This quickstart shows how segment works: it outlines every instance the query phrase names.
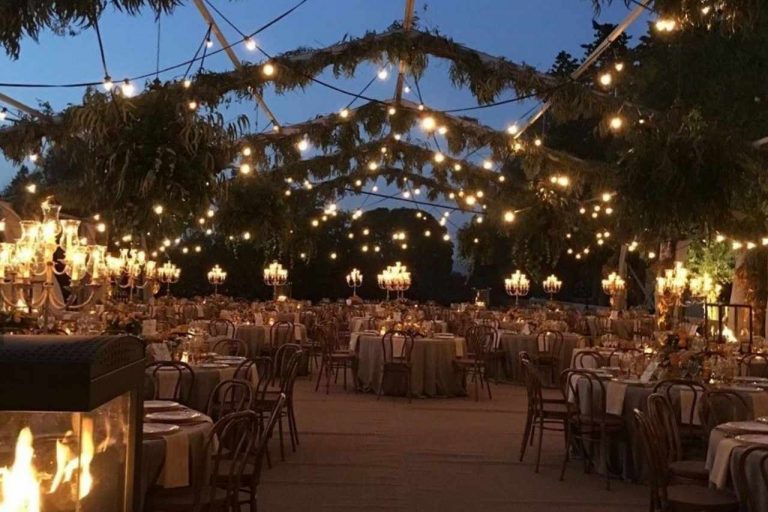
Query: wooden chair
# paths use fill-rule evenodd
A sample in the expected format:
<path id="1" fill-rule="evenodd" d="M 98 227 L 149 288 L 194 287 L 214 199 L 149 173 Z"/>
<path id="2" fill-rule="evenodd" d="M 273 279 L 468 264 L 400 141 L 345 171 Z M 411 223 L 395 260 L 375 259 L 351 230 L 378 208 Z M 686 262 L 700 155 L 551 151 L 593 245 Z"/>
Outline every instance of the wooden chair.
<path id="1" fill-rule="evenodd" d="M 550 383 L 555 383 L 555 377 L 559 372 L 560 361 L 563 345 L 563 334 L 557 331 L 541 331 L 536 337 L 537 353 L 533 356 L 533 360 L 539 370 L 546 369 L 550 378 Z"/>
<path id="2" fill-rule="evenodd" d="M 151 376 L 154 388 L 153 399 L 173 400 L 186 405 L 190 404 L 192 392 L 195 384 L 195 372 L 188 364 L 176 361 L 160 361 L 147 365 L 145 371 Z M 175 384 L 171 396 L 161 396 L 160 372 L 167 372 L 175 376 Z"/>
<path id="3" fill-rule="evenodd" d="M 174 489 L 154 489 L 148 496 L 146 510 L 153 512 L 234 512 L 240 491 L 243 486 L 243 474 L 249 459 L 254 451 L 254 447 L 260 428 L 257 414 L 252 411 L 242 411 L 225 416 L 215 423 L 207 437 L 204 450 L 212 455 L 209 464 L 200 464 L 193 468 L 195 473 L 191 486 Z"/>
<path id="4" fill-rule="evenodd" d="M 583 350 L 577 352 L 574 357 L 573 366 L 574 369 L 596 369 L 605 366 L 605 361 L 601 353 L 596 350 Z"/>
<path id="5" fill-rule="evenodd" d="M 285 344 L 291 344 L 295 342 L 295 327 L 293 323 L 288 321 L 277 321 L 270 328 L 268 351 L 270 355 L 275 353 L 279 347 Z"/>
<path id="6" fill-rule="evenodd" d="M 606 408 L 606 388 L 602 381 L 591 371 L 570 369 L 563 372 L 564 392 L 565 396 L 572 397 L 577 410 L 574 414 L 568 416 L 568 428 L 570 439 L 579 443 L 584 453 L 585 470 L 589 470 L 594 463 L 592 446 L 597 442 L 600 447 L 600 457 L 605 470 L 606 488 L 610 490 L 610 477 L 608 463 L 609 436 L 624 435 L 625 431 L 624 419 L 620 416 L 607 413 Z M 560 479 L 564 478 L 566 467 L 570 457 L 569 450 L 567 450 L 563 463 Z"/>
<path id="7" fill-rule="evenodd" d="M 535 473 L 539 473 L 543 436 L 545 431 L 563 432 L 564 436 L 566 453 L 570 445 L 568 429 L 568 417 L 575 412 L 575 407 L 568 403 L 564 396 L 558 399 L 548 399 L 543 396 L 542 383 L 538 371 L 526 353 L 519 358 L 525 374 L 528 413 L 522 441 L 519 460 L 522 462 L 529 442 L 533 444 L 537 427 L 539 433 L 536 458 Z"/>
<path id="8" fill-rule="evenodd" d="M 247 357 L 249 351 L 246 342 L 242 340 L 234 338 L 226 338 L 216 341 L 211 350 L 212 352 L 226 356 L 230 356 Z"/>
<path id="9" fill-rule="evenodd" d="M 699 411 L 700 407 L 700 401 L 706 389 L 703 384 L 695 381 L 680 379 L 667 379 L 658 382 L 653 388 L 653 392 L 663 394 L 671 404 L 680 404 L 680 391 L 685 390 L 689 391 L 693 394 L 690 410 L 686 413 L 679 409 L 678 421 L 681 437 L 684 441 L 700 442 L 704 441 L 704 430 L 701 422 L 697 423 L 696 415 Z"/>
<path id="10" fill-rule="evenodd" d="M 279 395 L 285 395 L 286 399 L 278 417 L 278 427 L 279 431 L 281 459 L 285 461 L 285 446 L 284 439 L 283 418 L 287 418 L 292 451 L 295 451 L 299 441 L 293 398 L 294 385 L 298 372 L 299 363 L 303 354 L 299 346 L 294 344 L 282 345 L 283 351 L 276 354 L 274 365 L 275 372 L 279 372 L 279 382 L 277 391 L 268 391 L 262 400 L 257 399 L 254 407 L 259 412 L 264 413 L 272 410 Z"/>
<path id="11" fill-rule="evenodd" d="M 634 415 L 636 426 L 649 468 L 650 500 L 650 510 L 668 512 L 738 512 L 739 504 L 735 497 L 729 493 L 715 490 L 702 485 L 671 484 L 671 474 L 663 448 L 665 444 L 644 412 L 634 409 Z"/>
<path id="12" fill-rule="evenodd" d="M 223 319 L 214 319 L 209 322 L 208 327 L 209 334 L 212 336 L 219 336 L 234 337 L 236 329 L 234 323 L 229 320 Z"/>
<path id="13" fill-rule="evenodd" d="M 392 330 L 384 334 L 381 341 L 383 358 L 382 369 L 382 375 L 377 397 L 377 401 L 383 395 L 384 387 L 384 383 L 387 377 L 392 375 L 404 377 L 406 384 L 406 393 L 410 404 L 412 398 L 411 393 L 411 356 L 414 344 L 414 338 L 410 333 L 402 331 Z M 396 351 L 395 342 L 396 338 L 403 341 L 399 348 L 401 349 Z"/>
<path id="14" fill-rule="evenodd" d="M 228 379 L 218 383 L 212 391 L 207 402 L 206 414 L 215 421 L 217 421 L 228 414 L 241 411 L 250 410 L 253 402 L 253 389 L 250 382 L 245 380 Z"/>
<path id="15" fill-rule="evenodd" d="M 685 481 L 693 481 L 706 486 L 710 472 L 706 469 L 704 460 L 685 460 L 678 424 L 674 408 L 666 396 L 660 393 L 653 393 L 647 399 L 647 416 L 658 436 L 659 442 L 663 443 L 662 448 L 666 456 L 666 461 L 671 475 Z"/>
<path id="16" fill-rule="evenodd" d="M 315 391 L 318 390 L 322 377 L 325 376 L 326 386 L 326 394 L 329 394 L 330 384 L 332 379 L 337 383 L 339 371 L 343 373 L 343 385 L 345 392 L 347 389 L 347 370 L 351 371 L 352 375 L 353 387 L 357 388 L 356 366 L 357 358 L 357 354 L 350 351 L 348 347 L 345 349 L 339 346 L 338 339 L 332 326 L 327 325 L 317 327 L 318 340 L 321 342 L 322 351 L 320 367 L 316 384 Z"/>
<path id="17" fill-rule="evenodd" d="M 483 325 L 476 325 L 469 328 L 465 334 L 468 352 L 464 357 L 455 359 L 454 364 L 458 370 L 462 372 L 463 381 L 466 389 L 466 377 L 470 375 L 475 388 L 475 400 L 479 402 L 479 390 L 484 384 L 487 389 L 489 399 L 492 399 L 490 384 L 486 376 L 487 367 L 489 354 L 492 349 L 495 337 L 495 328 Z"/>
<path id="18" fill-rule="evenodd" d="M 745 398 L 740 394 L 734 391 L 726 390 L 712 390 L 706 389 L 701 398 L 700 414 L 701 420 L 704 430 L 704 439 L 708 439 L 712 429 L 721 424 L 731 421 L 745 421 L 754 419 L 752 409 Z"/>
<path id="19" fill-rule="evenodd" d="M 759 377 L 763 378 L 768 377 L 768 356 L 756 353 L 749 353 L 741 357 L 738 361 L 739 371 L 740 376 Z"/>

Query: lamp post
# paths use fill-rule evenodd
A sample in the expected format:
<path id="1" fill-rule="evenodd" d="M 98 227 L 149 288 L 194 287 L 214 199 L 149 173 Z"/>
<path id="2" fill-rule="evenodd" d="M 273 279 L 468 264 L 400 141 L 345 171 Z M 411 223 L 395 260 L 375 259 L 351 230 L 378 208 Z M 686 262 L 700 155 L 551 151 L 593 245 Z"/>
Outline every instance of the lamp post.
<path id="1" fill-rule="evenodd" d="M 208 272 L 207 276 L 209 283 L 214 286 L 214 296 L 218 296 L 218 287 L 225 282 L 227 276 L 227 272 L 223 271 L 221 267 L 217 264 Z"/>
<path id="2" fill-rule="evenodd" d="M 273 300 L 277 301 L 278 295 L 278 287 L 285 285 L 288 278 L 288 270 L 283 268 L 281 264 L 275 261 L 270 263 L 268 267 L 264 268 L 263 273 L 264 284 L 273 288 Z"/>
<path id="3" fill-rule="evenodd" d="M 556 275 L 552 274 L 547 277 L 543 283 L 543 287 L 545 292 L 549 294 L 550 301 L 554 300 L 553 299 L 553 295 L 559 293 L 563 284 L 561 280 L 558 279 Z"/>
<path id="4" fill-rule="evenodd" d="M 617 298 L 624 292 L 626 285 L 625 280 L 620 275 L 615 272 L 611 272 L 606 278 L 602 280 L 602 288 L 605 293 L 610 296 L 610 306 L 615 309 L 617 304 Z"/>
<path id="5" fill-rule="evenodd" d="M 168 261 L 161 266 L 161 267 L 157 269 L 157 274 L 160 282 L 166 284 L 166 295 L 170 297 L 170 285 L 177 282 L 180 277 L 181 269 L 169 261 Z"/>
<path id="6" fill-rule="evenodd" d="M 507 295 L 515 297 L 515 306 L 517 306 L 519 301 L 519 297 L 527 295 L 530 289 L 530 282 L 526 275 L 517 270 L 504 280 L 505 288 Z"/>
<path id="7" fill-rule="evenodd" d="M 356 290 L 362 285 L 363 279 L 363 275 L 357 268 L 353 268 L 351 272 L 346 275 L 346 281 L 349 287 L 353 288 L 353 297 L 357 297 Z"/>

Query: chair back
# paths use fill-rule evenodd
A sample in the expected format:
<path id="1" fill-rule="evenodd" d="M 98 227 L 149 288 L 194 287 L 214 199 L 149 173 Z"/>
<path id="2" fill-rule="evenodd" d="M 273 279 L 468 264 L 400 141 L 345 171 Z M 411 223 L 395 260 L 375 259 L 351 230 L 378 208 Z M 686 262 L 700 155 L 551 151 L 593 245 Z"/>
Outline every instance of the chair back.
<path id="1" fill-rule="evenodd" d="M 181 311 L 183 319 L 188 322 L 188 321 L 197 320 L 199 312 L 196 305 L 192 304 L 187 304 L 183 306 Z"/>
<path id="2" fill-rule="evenodd" d="M 253 402 L 253 390 L 250 382 L 246 380 L 232 379 L 219 382 L 215 387 L 209 397 L 206 410 L 207 415 L 216 421 L 229 414 L 250 409 Z"/>
<path id="3" fill-rule="evenodd" d="M 224 338 L 215 342 L 211 350 L 211 351 L 220 355 L 246 357 L 248 354 L 248 345 L 242 340 L 234 338 Z"/>
<path id="4" fill-rule="evenodd" d="M 536 342 L 539 354 L 545 354 L 550 356 L 554 359 L 559 359 L 562 350 L 563 342 L 563 333 L 556 331 L 545 330 L 537 334 L 536 338 Z"/>
<path id="5" fill-rule="evenodd" d="M 751 445 L 739 454 L 737 451 L 736 470 L 733 478 L 733 482 L 738 496 L 746 496 L 749 512 L 756 512 L 761 510 L 761 506 L 758 497 L 764 494 L 766 488 L 768 488 L 768 447 L 764 445 Z"/>
<path id="6" fill-rule="evenodd" d="M 466 330 L 465 337 L 469 353 L 473 358 L 479 361 L 485 360 L 488 353 L 494 349 L 496 334 L 495 328 L 485 325 L 474 325 Z"/>
<path id="7" fill-rule="evenodd" d="M 232 321 L 225 319 L 214 319 L 209 321 L 208 328 L 209 334 L 212 336 L 219 336 L 234 337 L 236 329 L 234 324 Z"/>
<path id="8" fill-rule="evenodd" d="M 739 368 L 739 375 L 753 377 L 768 377 L 768 357 L 764 354 L 750 353 L 741 357 L 738 362 Z"/>
<path id="9" fill-rule="evenodd" d="M 270 328 L 270 345 L 273 350 L 283 345 L 295 342 L 295 325 L 289 321 L 276 321 Z"/>
<path id="10" fill-rule="evenodd" d="M 382 335 L 382 346 L 384 363 L 401 362 L 409 363 L 414 344 L 414 337 L 409 333 L 405 331 L 395 330 L 391 330 Z"/>
<path id="11" fill-rule="evenodd" d="M 661 506 L 660 510 L 667 510 L 667 495 L 666 491 L 670 478 L 669 468 L 665 454 L 663 452 L 663 444 L 660 439 L 651 422 L 645 413 L 635 409 L 633 412 L 637 432 L 638 432 L 643 452 L 647 462 L 649 477 L 649 483 L 651 490 L 651 498 L 653 503 L 661 499 Z"/>
<path id="12" fill-rule="evenodd" d="M 573 368 L 576 369 L 596 369 L 605 366 L 605 362 L 601 353 L 596 350 L 580 350 L 574 355 Z"/>
<path id="13" fill-rule="evenodd" d="M 676 415 L 672 404 L 664 394 L 658 393 L 652 393 L 647 399 L 647 418 L 655 430 L 659 435 L 665 457 L 668 462 L 673 462 L 682 460 L 683 456 L 683 448 Z"/>
<path id="14" fill-rule="evenodd" d="M 701 398 L 700 416 L 705 432 L 705 438 L 708 439 L 712 429 L 721 424 L 731 421 L 745 421 L 753 419 L 752 409 L 745 398 L 740 394 L 734 391 L 728 390 L 705 390 Z"/>
<path id="15" fill-rule="evenodd" d="M 215 502 L 213 498 L 221 491 L 225 493 L 223 510 L 230 510 L 231 503 L 238 503 L 240 489 L 243 487 L 243 473 L 254 451 L 255 442 L 258 438 L 260 423 L 258 415 L 252 411 L 241 411 L 224 416 L 216 422 L 206 438 L 205 453 L 212 454 L 209 464 L 199 464 L 195 466 L 196 474 L 193 480 L 194 490 L 194 501 L 193 512 L 203 511 L 204 503 L 206 512 L 213 512 L 213 507 L 206 505 Z"/>
<path id="16" fill-rule="evenodd" d="M 704 385 L 698 382 L 682 379 L 667 379 L 658 382 L 653 388 L 653 392 L 663 394 L 671 404 L 679 404 L 680 410 L 678 424 L 690 426 L 696 425 L 696 416 L 699 412 L 701 398 L 705 391 Z M 684 411 L 681 404 L 680 393 L 687 392 L 692 393 L 690 407 L 690 411 Z"/>
<path id="17" fill-rule="evenodd" d="M 287 402 L 286 394 L 280 393 L 272 408 L 268 419 L 261 429 L 257 440 L 254 445 L 253 460 L 253 467 L 252 480 L 250 485 L 253 490 L 258 487 L 261 472 L 268 449 L 268 444 L 273 435 L 274 429 Z"/>
<path id="18" fill-rule="evenodd" d="M 485 317 L 476 319 L 476 324 L 480 326 L 485 326 L 490 327 L 494 329 L 499 329 L 499 320 L 494 317 L 489 317 Z"/>
<path id="19" fill-rule="evenodd" d="M 525 378 L 527 402 L 527 408 L 538 416 L 542 413 L 543 401 L 542 381 L 536 368 L 529 357 L 525 358 L 519 358 L 522 366 Z"/>
<path id="20" fill-rule="evenodd" d="M 161 361 L 148 364 L 145 370 L 152 378 L 154 389 L 154 394 L 153 399 L 173 400 L 186 405 L 189 405 L 195 380 L 195 373 L 191 366 L 185 363 L 177 361 Z M 175 379 L 171 389 L 161 384 L 160 379 Z"/>
<path id="21" fill-rule="evenodd" d="M 579 414 L 575 416 L 577 424 L 584 423 L 592 429 L 597 426 L 604 430 L 607 417 L 606 408 L 606 389 L 602 381 L 592 371 L 573 369 L 569 369 L 562 372 L 564 394 L 576 404 Z"/>
<path id="22" fill-rule="evenodd" d="M 283 379 L 283 375 L 287 375 L 291 361 L 296 353 L 298 353 L 302 350 L 300 345 L 293 343 L 287 343 L 280 346 L 274 354 L 273 363 L 273 384 L 277 378 Z"/>

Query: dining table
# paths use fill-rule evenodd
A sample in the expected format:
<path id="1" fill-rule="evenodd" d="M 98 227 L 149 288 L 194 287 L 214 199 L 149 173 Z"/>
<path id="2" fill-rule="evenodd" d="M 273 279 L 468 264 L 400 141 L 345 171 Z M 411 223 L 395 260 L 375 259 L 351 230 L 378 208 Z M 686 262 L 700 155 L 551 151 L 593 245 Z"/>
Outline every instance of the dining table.
<path id="1" fill-rule="evenodd" d="M 465 392 L 461 376 L 454 367 L 454 360 L 465 354 L 465 339 L 460 337 L 450 335 L 438 335 L 429 337 L 416 336 L 411 356 L 411 395 L 431 397 L 436 396 L 463 396 Z M 352 336 L 350 340 L 350 350 L 358 354 L 357 374 L 358 384 L 362 390 L 377 392 L 382 382 L 384 351 L 382 343 L 382 334 L 378 332 L 362 332 Z M 384 394 L 399 394 L 394 390 L 402 387 L 385 380 Z"/>
<path id="2" fill-rule="evenodd" d="M 267 324 L 238 324 L 236 328 L 234 337 L 243 341 L 248 345 L 248 356 L 253 357 L 258 356 L 266 347 L 271 345 L 271 339 L 272 333 L 271 326 Z M 301 344 L 307 340 L 307 330 L 305 325 L 298 323 L 294 323 L 294 334 L 293 338 L 296 343 Z"/>
<path id="3" fill-rule="evenodd" d="M 237 364 L 211 362 L 190 365 L 194 373 L 194 378 L 186 401 L 188 406 L 199 411 L 206 411 L 209 398 L 214 389 L 221 381 L 233 379 L 237 369 Z M 158 387 L 157 394 L 157 399 L 172 399 L 179 374 L 174 370 L 161 370 L 157 372 L 157 383 Z M 189 385 L 190 375 L 183 372 L 181 389 L 186 390 Z M 252 378 L 257 379 L 256 372 L 251 372 Z"/>
<path id="4" fill-rule="evenodd" d="M 193 485 L 196 475 L 203 474 L 197 470 L 207 465 L 206 441 L 213 424 L 211 418 L 199 412 L 174 402 L 154 401 L 146 401 L 145 406 L 144 425 L 142 437 L 142 448 L 141 465 L 138 477 L 140 481 L 139 510 L 143 510 L 147 495 L 154 489 L 173 489 Z M 163 413 L 174 413 L 163 418 Z M 157 403 L 157 408 L 147 407 Z"/>
<path id="5" fill-rule="evenodd" d="M 537 334 L 521 334 L 505 330 L 499 331 L 499 348 L 504 351 L 506 359 L 505 369 L 507 379 L 521 383 L 525 379 L 518 361 L 519 352 L 525 351 L 534 356 L 545 347 L 540 347 L 541 340 L 537 340 Z M 556 375 L 569 368 L 574 350 L 588 346 L 587 339 L 583 336 L 576 333 L 564 332 L 562 348 L 560 352 L 558 364 L 556 368 Z"/>

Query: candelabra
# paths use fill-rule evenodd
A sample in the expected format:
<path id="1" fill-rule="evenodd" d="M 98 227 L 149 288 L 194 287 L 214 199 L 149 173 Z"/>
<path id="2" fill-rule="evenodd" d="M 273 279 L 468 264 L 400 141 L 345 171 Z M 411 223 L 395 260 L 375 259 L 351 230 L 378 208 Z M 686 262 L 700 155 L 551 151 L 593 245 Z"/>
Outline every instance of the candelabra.
<path id="1" fill-rule="evenodd" d="M 392 266 L 387 266 L 381 273 L 377 275 L 377 280 L 379 287 L 387 291 L 387 301 L 390 297 L 390 292 L 395 291 L 397 299 L 403 299 L 405 291 L 409 289 L 412 283 L 411 278 L 411 274 L 406 267 L 399 262 Z"/>
<path id="2" fill-rule="evenodd" d="M 363 275 L 357 268 L 353 268 L 351 272 L 346 275 L 346 281 L 349 287 L 353 288 L 353 297 L 357 297 L 356 290 L 362 285 L 363 279 Z"/>
<path id="3" fill-rule="evenodd" d="M 543 283 L 543 288 L 545 292 L 549 294 L 550 301 L 554 300 L 553 299 L 553 295 L 559 293 L 563 284 L 561 280 L 558 279 L 556 275 L 552 274 L 547 277 Z"/>
<path id="4" fill-rule="evenodd" d="M 618 298 L 624 293 L 626 286 L 625 280 L 620 275 L 615 272 L 611 272 L 606 278 L 602 280 L 602 288 L 605 294 L 609 295 L 611 308 L 617 309 Z"/>
<path id="5" fill-rule="evenodd" d="M 207 276 L 209 283 L 214 286 L 214 296 L 218 296 L 218 287 L 225 282 L 227 276 L 227 272 L 223 271 L 221 267 L 217 264 L 208 272 Z"/>
<path id="6" fill-rule="evenodd" d="M 518 306 L 519 297 L 527 295 L 530 289 L 530 282 L 526 275 L 517 270 L 509 277 L 504 280 L 505 288 L 507 295 L 515 297 L 515 305 Z"/>
<path id="7" fill-rule="evenodd" d="M 155 261 L 147 259 L 144 251 L 124 248 L 120 250 L 118 256 L 107 255 L 105 262 L 110 281 L 117 289 L 127 289 L 129 296 L 128 301 L 133 303 L 134 291 L 148 289 L 154 294 L 158 292 L 157 273 L 157 266 Z"/>
<path id="8" fill-rule="evenodd" d="M 688 284 L 692 300 L 696 302 L 707 302 L 705 301 L 715 302 L 720 286 L 716 284 L 711 276 L 707 273 L 704 273 L 700 276 L 691 277 Z"/>
<path id="9" fill-rule="evenodd" d="M 682 262 L 677 261 L 672 269 L 664 269 L 664 275 L 656 278 L 657 308 L 659 316 L 658 321 L 659 326 L 668 329 L 674 327 L 681 300 L 688 284 L 688 277 L 689 271 L 683 266 Z"/>
<path id="10" fill-rule="evenodd" d="M 157 269 L 157 276 L 160 282 L 166 284 L 166 295 L 171 296 L 170 285 L 177 282 L 180 277 L 181 269 L 169 261 L 168 261 Z"/>
<path id="11" fill-rule="evenodd" d="M 21 237 L 14 242 L 4 242 L 0 244 L 0 281 L 4 286 L 0 287 L 0 294 L 5 305 L 23 311 L 32 312 L 36 310 L 42 314 L 44 327 L 48 327 L 48 318 L 51 309 L 80 309 L 92 301 L 95 292 L 108 277 L 104 261 L 106 246 L 88 244 L 87 239 L 79 237 L 80 220 L 58 218 L 62 207 L 50 197 L 41 203 L 43 221 L 21 220 Z M 68 293 L 64 299 L 55 292 L 56 277 L 67 277 L 69 281 Z M 83 297 L 79 291 L 88 290 L 87 296 Z M 6 287 L 10 287 L 11 297 L 6 292 Z"/>
<path id="12" fill-rule="evenodd" d="M 287 283 L 288 275 L 288 270 L 283 268 L 281 264 L 275 261 L 263 270 L 263 278 L 266 285 L 273 288 L 273 299 L 277 301 L 278 295 L 278 287 L 285 285 Z"/>

